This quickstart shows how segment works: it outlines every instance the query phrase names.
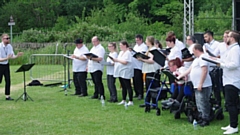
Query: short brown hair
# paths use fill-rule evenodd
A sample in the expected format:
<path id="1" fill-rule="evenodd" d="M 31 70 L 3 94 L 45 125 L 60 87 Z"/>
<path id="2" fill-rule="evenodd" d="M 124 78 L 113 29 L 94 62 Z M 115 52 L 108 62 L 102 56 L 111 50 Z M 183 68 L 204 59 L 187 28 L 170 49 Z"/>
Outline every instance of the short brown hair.
<path id="1" fill-rule="evenodd" d="M 196 50 L 200 50 L 198 51 L 203 52 L 203 46 L 200 44 L 196 43 L 194 46 L 195 51 Z"/>

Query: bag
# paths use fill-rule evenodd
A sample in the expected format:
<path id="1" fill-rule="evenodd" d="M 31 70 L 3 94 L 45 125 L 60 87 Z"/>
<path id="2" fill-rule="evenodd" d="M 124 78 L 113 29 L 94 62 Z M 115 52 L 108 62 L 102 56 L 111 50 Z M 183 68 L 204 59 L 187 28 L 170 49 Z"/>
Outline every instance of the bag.
<path id="1" fill-rule="evenodd" d="M 37 80 L 33 80 L 32 82 L 27 85 L 30 86 L 42 86 L 44 84 L 41 83 L 39 83 L 41 82 Z"/>

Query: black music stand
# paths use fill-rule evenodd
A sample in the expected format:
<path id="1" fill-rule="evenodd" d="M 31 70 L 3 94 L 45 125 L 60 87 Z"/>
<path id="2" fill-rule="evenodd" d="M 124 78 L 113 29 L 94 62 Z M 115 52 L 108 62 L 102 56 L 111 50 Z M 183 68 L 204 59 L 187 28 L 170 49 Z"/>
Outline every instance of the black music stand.
<path id="1" fill-rule="evenodd" d="M 15 101 L 17 102 L 22 96 L 23 98 L 23 99 L 25 102 L 28 98 L 32 100 L 33 102 L 33 99 L 28 95 L 26 91 L 25 76 L 25 72 L 30 70 L 35 64 L 35 63 L 31 64 L 24 64 L 15 72 L 23 72 L 24 82 L 24 93 Z"/>

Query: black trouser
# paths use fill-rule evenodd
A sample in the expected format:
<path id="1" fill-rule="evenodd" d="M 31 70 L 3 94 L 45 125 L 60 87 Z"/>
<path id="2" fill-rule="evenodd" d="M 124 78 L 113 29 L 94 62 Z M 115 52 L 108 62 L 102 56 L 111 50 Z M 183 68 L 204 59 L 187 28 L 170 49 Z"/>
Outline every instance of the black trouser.
<path id="1" fill-rule="evenodd" d="M 141 96 L 143 97 L 144 92 L 143 89 L 143 76 L 142 71 L 138 69 L 134 69 L 134 74 L 133 81 L 134 89 L 136 96 L 142 95 Z"/>
<path id="2" fill-rule="evenodd" d="M 126 100 L 127 93 L 128 91 L 129 97 L 129 101 L 133 101 L 133 93 L 131 85 L 131 83 L 130 79 L 126 79 L 119 77 L 120 82 L 122 87 L 122 100 Z"/>
<path id="3" fill-rule="evenodd" d="M 216 102 L 217 105 L 221 106 L 221 99 L 222 101 L 221 94 L 221 90 L 223 89 L 222 78 L 222 69 L 217 67 L 213 67 L 215 68 L 211 71 L 210 72 L 211 79 L 212 83 L 212 89 L 214 93 L 214 95 Z"/>
<path id="4" fill-rule="evenodd" d="M 95 89 L 94 94 L 93 96 L 96 97 L 98 97 L 99 94 L 105 98 L 104 93 L 104 87 L 102 81 L 102 71 L 98 70 L 99 71 L 96 71 L 92 73 L 91 74 L 92 79 L 94 84 Z"/>
<path id="5" fill-rule="evenodd" d="M 85 95 L 89 94 L 87 92 L 87 86 L 86 82 L 87 76 L 87 72 L 74 72 L 73 75 L 73 79 L 75 87 L 75 94 L 81 94 Z"/>
<path id="6" fill-rule="evenodd" d="M 175 84 L 175 88 L 173 94 L 171 96 L 172 99 L 176 99 L 179 103 L 183 101 L 182 100 L 184 96 L 184 84 Z"/>
<path id="7" fill-rule="evenodd" d="M 108 87 L 110 94 L 110 100 L 116 101 L 117 99 L 117 92 L 115 84 L 115 80 L 117 80 L 112 76 L 114 75 L 107 75 L 107 81 Z"/>
<path id="8" fill-rule="evenodd" d="M 10 84 L 11 86 L 10 72 L 9 63 L 7 64 L 0 64 L 0 84 L 2 81 L 3 75 L 5 79 L 5 95 L 10 95 Z"/>
<path id="9" fill-rule="evenodd" d="M 161 74 L 157 73 L 151 72 L 153 73 L 146 73 L 145 81 L 146 80 L 145 86 L 146 84 L 146 90 L 147 92 L 150 87 L 150 89 L 159 88 L 160 86 L 160 75 Z M 151 96 L 151 92 L 149 92 L 146 96 L 146 102 L 150 102 L 151 97 L 152 99 L 152 103 L 155 104 L 156 104 L 156 97 L 153 97 Z M 146 77 L 148 77 L 154 77 L 156 79 L 158 80 L 156 80 L 152 79 Z"/>
<path id="10" fill-rule="evenodd" d="M 239 89 L 232 85 L 226 85 L 224 86 L 225 94 L 225 99 L 229 114 L 230 122 L 230 126 L 234 128 L 238 127 L 238 111 L 239 97 L 238 93 Z"/>

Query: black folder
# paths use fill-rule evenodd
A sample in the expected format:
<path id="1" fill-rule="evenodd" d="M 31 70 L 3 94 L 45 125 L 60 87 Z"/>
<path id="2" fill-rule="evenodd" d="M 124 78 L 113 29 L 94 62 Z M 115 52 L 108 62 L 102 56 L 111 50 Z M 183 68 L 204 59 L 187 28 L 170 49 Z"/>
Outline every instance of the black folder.
<path id="1" fill-rule="evenodd" d="M 164 49 L 159 50 L 165 55 L 169 55 L 170 51 L 171 53 L 171 48 L 168 48 Z"/>
<path id="2" fill-rule="evenodd" d="M 113 56 L 112 58 L 109 54 L 108 57 L 112 60 L 113 60 Z"/>
<path id="3" fill-rule="evenodd" d="M 213 53 L 208 50 L 205 51 L 210 55 L 208 56 L 216 57 Z"/>
<path id="4" fill-rule="evenodd" d="M 192 55 L 188 49 L 186 48 L 185 48 L 181 50 L 182 54 L 182 59 L 184 59 L 192 57 Z"/>
<path id="5" fill-rule="evenodd" d="M 153 58 L 154 61 L 163 67 L 164 67 L 166 58 L 167 57 L 158 50 L 156 49 L 152 50 L 149 52 L 152 53 L 154 57 Z"/>
<path id="6" fill-rule="evenodd" d="M 177 80 L 178 81 L 182 79 L 179 79 L 168 70 L 162 70 L 162 74 L 163 73 L 169 77 L 169 80 Z"/>
<path id="7" fill-rule="evenodd" d="M 89 56 L 93 58 L 98 58 L 98 56 L 92 53 L 87 53 L 83 55 Z"/>
<path id="8" fill-rule="evenodd" d="M 220 64 L 220 61 L 218 60 L 214 60 L 209 58 L 203 57 L 202 56 L 202 60 L 204 60 L 217 65 L 218 64 Z"/>
<path id="9" fill-rule="evenodd" d="M 150 57 L 142 53 L 138 52 L 134 54 L 133 57 L 136 58 L 141 57 L 143 59 L 149 59 Z"/>

